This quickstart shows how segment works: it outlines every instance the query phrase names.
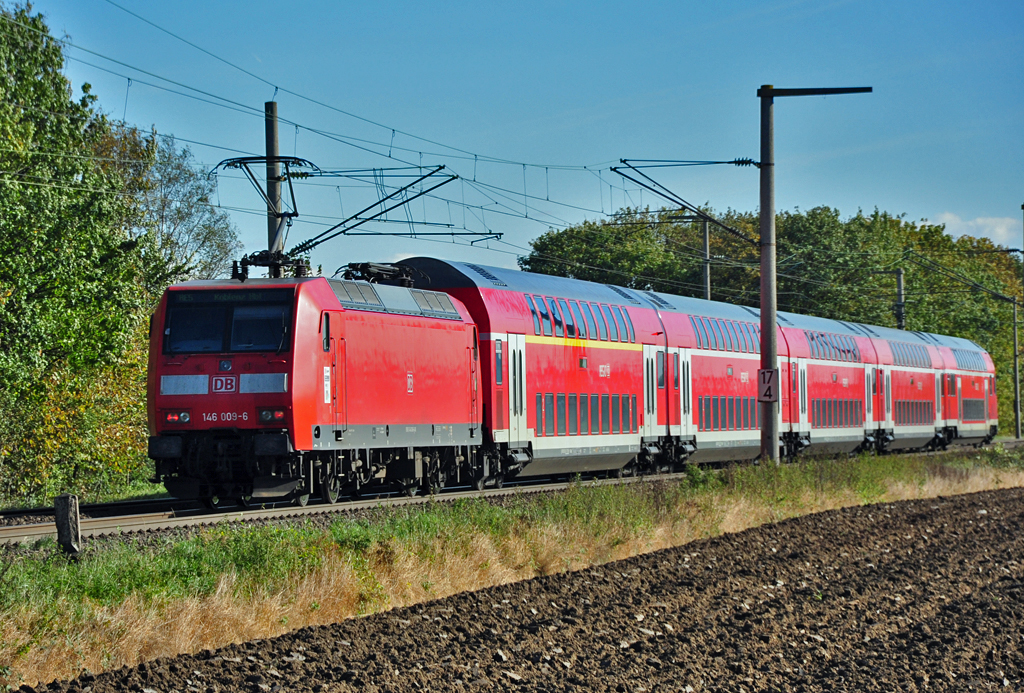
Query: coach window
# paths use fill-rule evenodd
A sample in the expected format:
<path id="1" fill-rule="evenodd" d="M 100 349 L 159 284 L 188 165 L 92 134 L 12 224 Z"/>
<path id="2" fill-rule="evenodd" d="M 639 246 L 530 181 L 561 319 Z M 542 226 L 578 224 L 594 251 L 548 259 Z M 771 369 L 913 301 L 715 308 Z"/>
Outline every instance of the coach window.
<path id="1" fill-rule="evenodd" d="M 545 436 L 555 436 L 555 428 L 554 424 L 555 418 L 554 393 L 546 393 L 545 396 L 544 406 L 545 422 Z"/>
<path id="2" fill-rule="evenodd" d="M 589 304 L 588 309 L 593 306 L 594 314 L 596 319 L 601 341 L 608 341 L 608 328 L 599 306 L 595 304 Z"/>
<path id="3" fill-rule="evenodd" d="M 552 319 L 554 323 L 555 333 L 556 337 L 563 337 L 563 324 L 555 298 L 549 298 L 548 303 L 551 309 Z"/>
<path id="4" fill-rule="evenodd" d="M 568 431 L 569 435 L 576 435 L 578 427 L 577 408 L 577 397 L 575 393 L 570 393 L 568 396 Z"/>
<path id="5" fill-rule="evenodd" d="M 575 321 L 577 333 L 579 338 L 583 339 L 587 338 L 587 332 L 583 318 L 578 305 L 575 301 L 570 301 L 569 305 Z"/>
<path id="6" fill-rule="evenodd" d="M 744 353 L 750 353 L 753 351 L 752 344 L 749 343 L 747 333 L 745 332 L 743 323 L 736 323 L 736 330 L 742 342 L 743 348 Z"/>
<path id="7" fill-rule="evenodd" d="M 743 331 L 744 337 L 748 343 L 748 353 L 754 353 L 756 348 L 755 341 L 753 337 L 752 331 L 747 323 L 740 323 L 740 326 Z"/>
<path id="8" fill-rule="evenodd" d="M 629 338 L 631 343 L 635 343 L 635 331 L 629 314 L 627 309 L 623 306 L 622 310 L 629 333 Z"/>
<path id="9" fill-rule="evenodd" d="M 720 347 L 724 350 L 733 351 L 733 345 L 724 321 L 720 319 L 713 319 L 712 321 L 721 336 L 720 339 Z"/>
<path id="10" fill-rule="evenodd" d="M 565 323 L 566 336 L 572 338 L 576 337 L 576 332 L 573 317 L 565 300 L 560 298 L 558 301 Z"/>
<path id="11" fill-rule="evenodd" d="M 541 393 L 536 393 L 536 402 L 535 409 L 536 413 L 535 434 L 536 437 L 543 436 L 544 432 L 543 405 L 543 397 Z"/>
<path id="12" fill-rule="evenodd" d="M 698 348 L 704 348 L 704 344 L 701 336 L 693 316 L 689 316 L 689 318 L 694 335 Z"/>
<path id="13" fill-rule="evenodd" d="M 584 393 L 579 394 L 579 433 L 583 435 L 588 433 L 589 415 L 589 409 L 588 405 L 589 401 L 589 396 Z"/>
<path id="14" fill-rule="evenodd" d="M 674 388 L 674 389 L 679 390 L 680 383 L 679 360 L 679 354 L 674 352 L 673 357 Z"/>
<path id="15" fill-rule="evenodd" d="M 712 397 L 712 430 L 719 430 L 719 397 Z"/>
<path id="16" fill-rule="evenodd" d="M 707 318 L 701 317 L 697 318 L 698 323 L 702 328 L 710 349 L 718 350 L 718 345 L 717 340 L 710 322 Z"/>
<path id="17" fill-rule="evenodd" d="M 524 294 L 528 306 L 530 310 L 533 321 L 536 336 L 541 334 L 541 325 L 535 305 L 531 296 Z"/>
<path id="18" fill-rule="evenodd" d="M 714 331 L 714 341 L 716 346 L 713 348 L 720 350 L 725 350 L 725 341 L 717 321 L 709 318 L 708 321 L 712 330 Z"/>
<path id="19" fill-rule="evenodd" d="M 599 395 L 593 393 L 590 400 L 591 412 L 590 422 L 591 421 L 590 431 L 591 435 L 598 434 L 601 432 L 600 425 L 600 416 Z"/>
<path id="20" fill-rule="evenodd" d="M 657 354 L 657 379 L 658 389 L 665 389 L 665 352 L 660 350 Z"/>
<path id="21" fill-rule="evenodd" d="M 584 314 L 588 328 L 588 333 L 589 339 L 594 340 L 599 339 L 599 334 L 590 304 L 581 301 L 581 308 Z"/>
<path id="22" fill-rule="evenodd" d="M 495 385 L 503 385 L 503 345 L 502 340 L 496 338 L 495 343 Z"/>
<path id="23" fill-rule="evenodd" d="M 703 348 L 708 349 L 712 348 L 711 343 L 705 323 L 699 318 L 695 318 L 695 322 L 698 328 L 698 330 L 703 341 Z"/>
<path id="24" fill-rule="evenodd" d="M 601 432 L 607 435 L 610 431 L 610 399 L 608 394 L 601 394 Z"/>
<path id="25" fill-rule="evenodd" d="M 614 393 L 611 397 L 611 411 L 612 427 L 611 432 L 615 434 L 620 433 L 620 396 Z"/>
<path id="26" fill-rule="evenodd" d="M 613 316 L 610 309 L 607 305 L 601 304 L 600 307 L 603 311 L 603 313 L 607 320 L 611 341 L 619 341 L 619 333 Z"/>
<path id="27" fill-rule="evenodd" d="M 618 306 L 612 306 L 612 310 L 615 316 L 619 328 L 619 332 L 621 336 L 621 341 L 626 342 L 630 332 L 626 326 L 626 322 L 622 316 L 622 312 Z"/>
<path id="28" fill-rule="evenodd" d="M 539 296 L 534 296 L 540 314 L 543 327 L 543 334 L 546 336 L 551 336 L 552 332 L 551 321 L 548 315 L 547 309 L 544 298 Z"/>
<path id="29" fill-rule="evenodd" d="M 566 435 L 566 395 L 563 393 L 557 393 L 557 404 L 556 411 L 557 415 L 556 419 L 557 431 L 557 435 L 562 436 Z"/>
<path id="30" fill-rule="evenodd" d="M 719 350 L 728 350 L 725 334 L 726 334 L 720 320 L 713 318 L 709 318 L 709 321 L 712 327 L 715 331 Z"/>
<path id="31" fill-rule="evenodd" d="M 734 348 L 733 350 L 739 352 L 745 351 L 745 348 L 744 348 L 732 321 L 726 320 L 724 323 Z"/>
<path id="32" fill-rule="evenodd" d="M 330 336 L 330 318 L 329 313 L 324 312 L 322 315 L 323 324 L 322 329 L 322 347 L 324 352 L 329 352 L 331 339 Z"/>

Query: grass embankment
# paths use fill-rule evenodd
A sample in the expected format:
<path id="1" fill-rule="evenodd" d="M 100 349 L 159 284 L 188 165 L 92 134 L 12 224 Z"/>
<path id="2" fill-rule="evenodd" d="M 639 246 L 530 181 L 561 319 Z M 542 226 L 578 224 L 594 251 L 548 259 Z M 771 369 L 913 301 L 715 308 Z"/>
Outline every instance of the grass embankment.
<path id="1" fill-rule="evenodd" d="M 807 513 L 856 504 L 947 495 L 1024 484 L 1024 452 L 999 449 L 938 456 L 886 456 L 837 461 L 809 459 L 793 465 L 734 468 L 713 473 L 694 469 L 686 481 L 588 487 L 584 483 L 558 494 L 515 497 L 499 505 L 480 500 L 379 510 L 360 520 L 338 520 L 327 529 L 313 526 L 279 528 L 221 527 L 187 539 L 158 541 L 144 547 L 114 544 L 69 562 L 49 543 L 43 550 L 6 558 L 0 570 L 0 686 L 70 677 L 85 668 L 97 671 L 147 659 L 273 635 L 310 624 L 326 623 L 486 586 L 592 565 Z"/>

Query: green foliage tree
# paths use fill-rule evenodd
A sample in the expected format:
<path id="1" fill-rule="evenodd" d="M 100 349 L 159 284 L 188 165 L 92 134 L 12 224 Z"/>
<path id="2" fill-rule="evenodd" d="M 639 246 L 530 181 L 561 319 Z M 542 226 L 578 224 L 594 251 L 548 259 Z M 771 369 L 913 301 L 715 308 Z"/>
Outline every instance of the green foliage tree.
<path id="1" fill-rule="evenodd" d="M 215 279 L 229 272 L 231 261 L 243 248 L 228 214 L 211 204 L 216 194 L 216 182 L 199 169 L 188 147 L 178 148 L 173 137 L 165 137 L 156 148 L 155 158 L 147 173 L 144 187 L 139 197 L 142 216 L 139 233 L 144 259 L 149 270 L 146 274 L 146 287 L 151 296 L 158 297 L 169 283 L 190 279 Z"/>
<path id="2" fill-rule="evenodd" d="M 84 96 L 76 102 L 63 72 L 61 44 L 50 36 L 42 17 L 24 7 L 0 10 L 0 202 L 0 340 L 0 386 L 9 391 L 28 387 L 57 362 L 79 369 L 97 365 L 127 349 L 140 313 L 141 297 L 135 277 L 136 244 L 127 231 L 136 214 L 131 182 L 116 168 L 94 160 L 94 149 L 109 135 L 110 125 L 94 108 L 88 84 L 83 87 Z"/>

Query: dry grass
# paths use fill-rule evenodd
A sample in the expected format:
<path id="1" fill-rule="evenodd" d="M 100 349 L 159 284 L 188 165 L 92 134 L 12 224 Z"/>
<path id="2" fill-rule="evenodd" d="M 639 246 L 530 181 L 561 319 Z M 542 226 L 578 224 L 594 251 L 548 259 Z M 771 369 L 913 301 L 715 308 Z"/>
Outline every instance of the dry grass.
<path id="1" fill-rule="evenodd" d="M 146 596 L 133 593 L 113 604 L 89 603 L 83 608 L 40 614 L 40 607 L 30 598 L 0 614 L 0 684 L 33 683 L 74 676 L 84 668 L 94 672 L 146 660 L 277 635 L 302 626 L 331 623 L 356 616 L 537 576 L 582 568 L 808 513 L 879 501 L 927 498 L 1024 485 L 1024 472 L 1018 464 L 998 466 L 914 462 L 918 466 L 883 479 L 835 479 L 811 465 L 796 479 L 795 472 L 739 471 L 745 478 L 706 479 L 677 492 L 647 484 L 612 492 L 578 488 L 573 493 L 605 493 L 604 503 L 564 512 L 523 510 L 530 517 L 521 530 L 479 528 L 489 518 L 451 527 L 452 518 L 443 516 L 440 528 L 411 530 L 395 524 L 354 543 L 348 526 L 342 539 L 327 543 L 321 535 L 308 542 L 319 554 L 313 570 L 292 570 L 283 581 L 254 581 L 234 571 L 224 572 L 206 593 Z M 622 494 L 634 494 L 645 511 L 639 515 L 619 506 Z M 423 521 L 410 513 L 408 522 Z M 573 503 L 591 502 L 585 495 Z"/>

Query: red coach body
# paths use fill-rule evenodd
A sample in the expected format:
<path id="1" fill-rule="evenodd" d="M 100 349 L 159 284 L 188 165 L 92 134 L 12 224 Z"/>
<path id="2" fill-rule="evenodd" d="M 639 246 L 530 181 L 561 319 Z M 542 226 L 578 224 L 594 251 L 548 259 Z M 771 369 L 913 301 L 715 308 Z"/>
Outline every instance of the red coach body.
<path id="1" fill-rule="evenodd" d="M 436 490 L 447 483 L 500 484 L 506 477 L 667 470 L 681 463 L 753 459 L 761 450 L 756 380 L 759 363 L 759 312 L 753 308 L 431 258 L 413 258 L 394 265 L 395 272 L 379 283 L 315 278 L 185 283 L 169 288 L 153 318 L 149 379 L 150 455 L 157 461 L 157 475 L 175 495 L 208 499 L 304 498 L 318 490 L 326 501 L 373 484 Z M 778 313 L 780 445 L 785 453 L 908 449 L 990 441 L 998 428 L 993 361 L 975 343 L 959 338 Z"/>

